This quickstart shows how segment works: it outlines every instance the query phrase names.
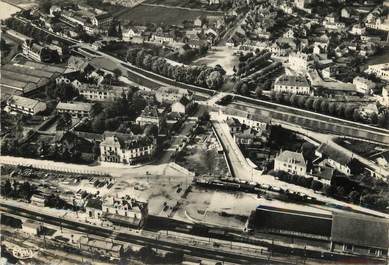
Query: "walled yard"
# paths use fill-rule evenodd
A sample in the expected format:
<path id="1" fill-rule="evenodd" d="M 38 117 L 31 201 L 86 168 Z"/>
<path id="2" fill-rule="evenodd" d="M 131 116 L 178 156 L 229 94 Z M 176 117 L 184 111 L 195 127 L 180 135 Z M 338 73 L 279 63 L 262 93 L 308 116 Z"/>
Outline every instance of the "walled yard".
<path id="1" fill-rule="evenodd" d="M 179 153 L 176 158 L 176 163 L 200 176 L 219 177 L 224 177 L 230 174 L 228 170 L 227 163 L 222 152 L 219 152 L 222 150 L 210 126 L 209 125 L 201 127 L 202 132 L 197 135 L 194 139 L 189 142 L 182 152 Z"/>

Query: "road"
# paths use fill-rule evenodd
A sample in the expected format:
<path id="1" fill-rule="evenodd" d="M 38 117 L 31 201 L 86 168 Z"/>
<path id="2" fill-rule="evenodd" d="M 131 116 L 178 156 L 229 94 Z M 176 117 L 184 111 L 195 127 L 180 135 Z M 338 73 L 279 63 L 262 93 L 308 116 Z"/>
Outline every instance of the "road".
<path id="1" fill-rule="evenodd" d="M 215 112 L 211 112 L 211 121 L 219 139 L 224 145 L 226 154 L 231 162 L 231 165 L 236 178 L 243 180 L 259 182 L 257 183 L 264 185 L 269 185 L 275 188 L 283 188 L 281 189 L 302 193 L 315 198 L 320 201 L 345 207 L 349 207 L 349 208 L 359 212 L 389 218 L 389 215 L 381 212 L 376 211 L 356 205 L 344 202 L 342 202 L 315 192 L 311 189 L 306 188 L 278 180 L 272 176 L 268 175 L 263 175 L 262 172 L 252 168 L 248 163 L 230 133 L 228 125 L 224 121 L 222 116 Z"/>
<path id="2" fill-rule="evenodd" d="M 172 235 L 166 235 L 154 232 L 146 231 L 139 232 L 127 231 L 115 231 L 107 227 L 101 227 L 76 221 L 73 219 L 68 219 L 43 212 L 31 211 L 28 204 L 24 207 L 20 205 L 16 206 L 7 201 L 1 200 L 0 205 L 0 211 L 3 213 L 8 213 L 30 219 L 68 229 L 84 233 L 101 236 L 112 239 L 119 242 L 133 243 L 139 245 L 148 245 L 154 248 L 170 251 L 182 252 L 190 256 L 200 257 L 210 259 L 222 260 L 239 264 L 295 264 L 284 258 L 272 258 L 269 262 L 269 256 L 263 252 L 262 248 L 258 247 L 250 246 L 244 249 L 241 244 L 235 244 L 227 241 L 217 240 L 218 244 L 214 244 L 206 239 L 202 242 L 190 237 L 182 238 Z"/>
<path id="3" fill-rule="evenodd" d="M 110 175 L 114 177 L 144 177 L 146 172 L 148 171 L 150 175 L 163 175 L 173 177 L 182 177 L 183 173 L 170 166 L 169 163 L 159 163 L 158 165 L 146 164 L 132 166 L 115 163 L 103 163 L 95 165 L 88 165 L 76 164 L 61 162 L 57 162 L 49 160 L 43 160 L 28 158 L 8 156 L 0 156 L 0 164 L 16 165 L 31 166 L 38 169 L 72 173 L 79 174 L 104 175 Z"/>

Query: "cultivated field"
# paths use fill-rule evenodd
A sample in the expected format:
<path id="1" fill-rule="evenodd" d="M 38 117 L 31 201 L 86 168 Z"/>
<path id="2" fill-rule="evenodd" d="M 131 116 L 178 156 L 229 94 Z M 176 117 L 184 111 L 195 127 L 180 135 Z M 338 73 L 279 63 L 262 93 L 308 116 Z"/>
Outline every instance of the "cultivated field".
<path id="1" fill-rule="evenodd" d="M 217 12 L 193 10 L 178 8 L 171 7 L 157 6 L 153 6 L 141 4 L 121 14 L 118 18 L 122 21 L 130 21 L 142 24 L 151 23 L 159 24 L 162 23 L 169 25 L 181 25 L 183 21 L 188 20 L 193 20 L 200 16 L 205 15 L 216 15 L 221 14 Z"/>

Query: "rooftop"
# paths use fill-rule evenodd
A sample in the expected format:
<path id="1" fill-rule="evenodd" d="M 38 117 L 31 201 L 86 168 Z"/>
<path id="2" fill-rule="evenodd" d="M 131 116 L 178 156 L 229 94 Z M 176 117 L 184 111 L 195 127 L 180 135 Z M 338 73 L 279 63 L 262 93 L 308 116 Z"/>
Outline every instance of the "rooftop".
<path id="1" fill-rule="evenodd" d="M 276 160 L 282 161 L 282 162 L 298 164 L 298 165 L 305 166 L 306 164 L 305 160 L 302 154 L 302 153 L 293 152 L 288 150 L 285 150 L 276 157 Z"/>
<path id="2" fill-rule="evenodd" d="M 352 244 L 365 247 L 389 249 L 389 221 L 386 219 L 358 214 L 346 213 L 339 213 L 335 212 L 333 215 L 332 229 L 331 233 L 332 241 L 336 242 Z"/>
<path id="3" fill-rule="evenodd" d="M 31 109 L 35 107 L 40 101 L 33 99 L 21 96 L 15 95 L 10 98 L 9 97 L 8 103 L 10 104 L 14 104 L 18 106 L 21 106 L 27 108 L 31 108 Z"/>
<path id="4" fill-rule="evenodd" d="M 322 143 L 316 151 L 317 152 L 328 158 L 329 158 L 343 165 L 347 165 L 351 160 L 351 157 L 350 157 L 344 153 L 335 148 L 334 148 L 329 145 Z"/>
<path id="5" fill-rule="evenodd" d="M 65 110 L 73 110 L 84 111 L 88 112 L 92 110 L 93 104 L 89 103 L 81 102 L 73 102 L 67 103 L 63 102 L 59 102 L 56 108 L 58 109 Z"/>
<path id="6" fill-rule="evenodd" d="M 309 87 L 308 81 L 307 81 L 305 77 L 300 76 L 284 75 L 282 76 L 276 80 L 275 85 L 292 86 L 305 87 Z"/>

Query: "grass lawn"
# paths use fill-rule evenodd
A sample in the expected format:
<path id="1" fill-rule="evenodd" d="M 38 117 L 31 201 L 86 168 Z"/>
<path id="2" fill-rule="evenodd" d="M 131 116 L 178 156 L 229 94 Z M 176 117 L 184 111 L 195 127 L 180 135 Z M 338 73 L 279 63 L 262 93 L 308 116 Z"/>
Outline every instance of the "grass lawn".
<path id="1" fill-rule="evenodd" d="M 130 9 L 124 13 L 120 14 L 118 18 L 122 21 L 131 21 L 143 24 L 150 23 L 160 24 L 161 23 L 172 25 L 181 25 L 184 20 L 193 20 L 202 15 L 217 15 L 220 13 L 209 11 L 188 10 L 172 7 L 154 6 L 142 5 L 142 4 Z"/>

